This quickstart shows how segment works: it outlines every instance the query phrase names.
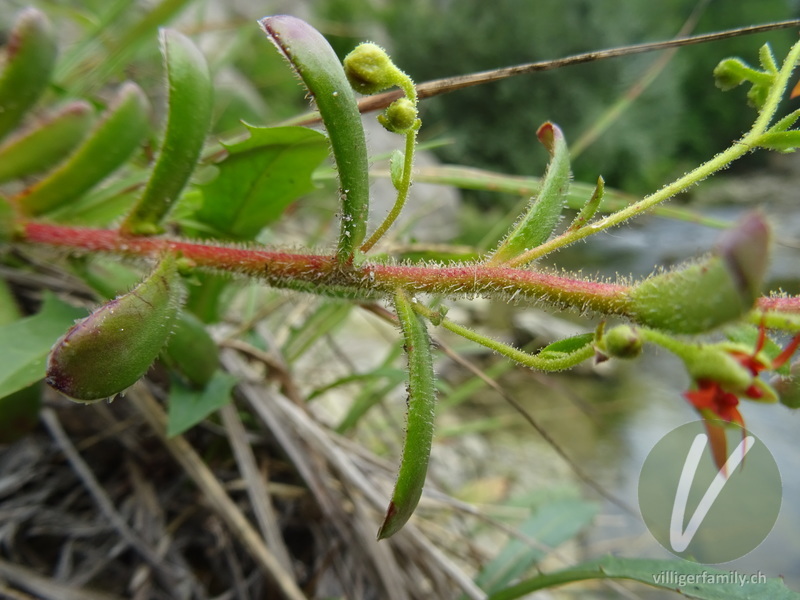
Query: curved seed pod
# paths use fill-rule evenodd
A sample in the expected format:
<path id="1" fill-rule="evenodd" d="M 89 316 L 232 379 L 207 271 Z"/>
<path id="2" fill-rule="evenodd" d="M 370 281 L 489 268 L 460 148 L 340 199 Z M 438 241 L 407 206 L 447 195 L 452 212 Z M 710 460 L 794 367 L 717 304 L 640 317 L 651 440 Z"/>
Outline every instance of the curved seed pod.
<path id="1" fill-rule="evenodd" d="M 44 91 L 49 83 L 57 53 L 56 43 L 49 23 L 43 14 L 34 9 L 27 9 L 21 14 L 16 22 L 6 49 L 5 67 L 0 77 L 0 137 L 4 136 L 15 127 Z"/>
<path id="2" fill-rule="evenodd" d="M 219 351 L 217 345 L 211 337 L 202 321 L 192 314 L 186 311 L 181 311 L 176 319 L 173 333 L 163 351 L 163 357 L 168 365 L 176 370 L 190 383 L 199 388 L 205 387 L 213 376 L 219 365 Z"/>
<path id="3" fill-rule="evenodd" d="M 345 263 L 350 262 L 365 236 L 369 209 L 368 161 L 364 131 L 354 94 L 343 68 L 332 48 L 320 33 L 304 21 L 287 14 L 263 18 L 259 23 L 269 38 L 292 65 L 312 95 L 328 134 L 341 185 L 341 227 L 337 253 L 340 260 Z"/>
<path id="4" fill-rule="evenodd" d="M 94 116 L 90 105 L 83 101 L 75 101 L 65 106 L 55 114 L 32 127 L 13 136 L 0 145 L 0 183 L 44 171 L 57 163 L 78 144 L 92 124 Z"/>
<path id="5" fill-rule="evenodd" d="M 406 433 L 401 462 L 393 494 L 384 520 L 378 532 L 378 539 L 385 539 L 399 531 L 408 520 L 418 504 L 425 482 L 433 435 L 436 397 L 430 340 L 426 326 L 422 318 L 414 312 L 411 302 L 402 290 L 395 294 L 395 307 L 403 334 L 409 367 L 408 404 Z"/>
<path id="6" fill-rule="evenodd" d="M 122 226 L 122 231 L 136 235 L 145 235 L 159 232 L 158 224 L 173 205 L 197 164 L 211 120 L 213 101 L 211 77 L 204 57 L 191 40 L 174 30 L 165 29 L 161 31 L 161 47 L 165 62 L 169 87 L 168 118 L 160 153 L 144 192 Z"/>
<path id="7" fill-rule="evenodd" d="M 170 335 L 183 295 L 183 288 L 174 257 L 166 256 L 152 273 L 133 290 L 103 305 L 86 318 L 79 321 L 53 346 L 47 362 L 46 383 L 74 400 L 88 402 L 111 397 L 123 391 L 144 375 L 161 350 Z"/>
<path id="8" fill-rule="evenodd" d="M 538 196 L 533 198 L 527 212 L 515 225 L 488 261 L 489 265 L 500 265 L 547 241 L 558 223 L 566 201 L 570 178 L 570 162 L 568 148 L 563 134 L 557 126 L 549 122 L 542 125 L 537 132 L 538 138 L 552 156 L 543 180 Z"/>
<path id="9" fill-rule="evenodd" d="M 676 271 L 655 276 L 634 287 L 628 296 L 631 301 L 631 316 L 640 323 L 654 328 L 677 333 L 700 333 L 736 319 L 751 309 L 759 295 L 768 264 L 769 244 L 769 228 L 761 213 L 751 213 L 743 218 L 734 229 L 728 231 L 721 237 L 714 254 L 705 260 Z"/>
<path id="10" fill-rule="evenodd" d="M 65 205 L 91 188 L 120 166 L 134 151 L 148 128 L 148 102 L 142 90 L 136 85 L 130 82 L 123 85 L 101 120 L 73 153 L 56 169 L 35 185 L 19 194 L 15 199 L 23 212 L 33 216 L 45 213 Z"/>

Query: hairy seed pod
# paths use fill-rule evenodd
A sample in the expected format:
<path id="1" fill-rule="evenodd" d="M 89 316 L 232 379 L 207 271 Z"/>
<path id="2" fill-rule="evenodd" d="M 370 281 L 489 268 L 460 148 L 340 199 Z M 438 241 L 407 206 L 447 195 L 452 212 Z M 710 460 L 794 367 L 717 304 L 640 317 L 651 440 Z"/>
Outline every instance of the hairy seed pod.
<path id="1" fill-rule="evenodd" d="M 76 401 L 89 402 L 112 397 L 126 389 L 144 375 L 165 344 L 170 334 L 183 297 L 183 288 L 174 257 L 166 256 L 149 276 L 131 291 L 103 305 L 86 318 L 79 321 L 53 346 L 47 362 L 46 383 Z"/>

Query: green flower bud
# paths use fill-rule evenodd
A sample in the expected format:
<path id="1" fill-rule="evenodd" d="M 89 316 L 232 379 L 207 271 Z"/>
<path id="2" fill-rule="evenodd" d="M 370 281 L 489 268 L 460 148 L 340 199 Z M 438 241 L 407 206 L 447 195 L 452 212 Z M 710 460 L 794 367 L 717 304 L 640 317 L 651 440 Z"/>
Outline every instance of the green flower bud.
<path id="1" fill-rule="evenodd" d="M 655 328 L 677 333 L 700 333 L 736 319 L 751 309 L 760 294 L 762 282 L 768 265 L 769 243 L 769 227 L 760 213 L 750 213 L 733 229 L 728 231 L 721 237 L 714 254 L 705 260 L 672 272 L 661 274 L 646 280 L 632 289 L 629 294 L 632 315 L 639 323 Z"/>
<path id="2" fill-rule="evenodd" d="M 384 49 L 373 43 L 362 43 L 347 55 L 343 62 L 345 73 L 353 89 L 362 94 L 368 95 L 377 93 L 393 86 L 400 85 L 404 77 L 403 73 L 396 67 Z"/>
<path id="3" fill-rule="evenodd" d="M 77 322 L 52 348 L 47 364 L 46 383 L 74 400 L 88 402 L 112 397 L 128 388 L 144 375 L 161 350 L 170 335 L 183 295 L 183 288 L 177 271 L 174 257 L 168 256 L 161 261 L 152 274 L 131 291 L 105 304 L 84 319 Z"/>
<path id="4" fill-rule="evenodd" d="M 634 358 L 641 354 L 643 346 L 643 341 L 641 336 L 637 330 L 627 325 L 621 325 L 610 330 L 604 335 L 601 341 L 601 350 L 606 354 L 611 357 L 627 359 Z"/>
<path id="5" fill-rule="evenodd" d="M 384 128 L 393 133 L 404 134 L 409 132 L 417 128 L 419 121 L 417 117 L 418 112 L 416 107 L 412 101 L 407 98 L 403 97 L 390 104 L 387 108 L 384 113 L 378 116 L 378 120 Z"/>

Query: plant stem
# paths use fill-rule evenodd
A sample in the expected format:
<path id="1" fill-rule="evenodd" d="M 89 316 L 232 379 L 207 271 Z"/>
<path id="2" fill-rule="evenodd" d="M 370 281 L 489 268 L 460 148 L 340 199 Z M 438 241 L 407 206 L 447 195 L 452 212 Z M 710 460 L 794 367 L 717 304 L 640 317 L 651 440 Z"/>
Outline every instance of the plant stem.
<path id="1" fill-rule="evenodd" d="M 754 148 L 756 139 L 767 131 L 786 89 L 792 72 L 800 57 L 800 42 L 797 42 L 791 49 L 772 87 L 765 103 L 751 130 L 729 148 L 675 181 L 630 206 L 582 228 L 564 233 L 508 262 L 509 266 L 519 266 L 530 262 L 551 252 L 606 229 L 616 226 L 646 211 L 660 203 L 677 195 L 711 175 L 727 167 L 730 163 L 746 154 Z"/>
<path id="2" fill-rule="evenodd" d="M 525 352 L 514 347 L 478 333 L 447 319 L 442 319 L 440 314 L 416 301 L 413 305 L 414 311 L 430 319 L 441 320 L 441 326 L 456 334 L 486 347 L 518 363 L 533 369 L 545 371 L 558 371 L 568 369 L 594 356 L 595 352 L 593 344 L 588 344 L 579 350 L 557 358 L 548 358 Z"/>
<path id="3" fill-rule="evenodd" d="M 503 298 L 509 301 L 542 301 L 562 307 L 593 311 L 610 315 L 630 316 L 629 286 L 581 279 L 539 271 L 506 267 L 489 267 L 478 264 L 460 264 L 449 266 L 394 265 L 368 262 L 360 265 L 341 265 L 335 255 L 298 254 L 262 249 L 232 247 L 150 237 L 127 237 L 114 230 L 79 228 L 32 222 L 19 223 L 18 241 L 80 251 L 103 252 L 129 257 L 156 258 L 170 252 L 179 255 L 192 266 L 258 278 L 273 286 L 327 294 L 332 290 L 343 296 L 360 297 L 365 295 L 391 297 L 399 286 L 411 293 L 428 293 L 458 296 L 478 294 Z M 800 313 L 800 296 L 777 298 L 760 298 L 755 308 L 780 313 Z"/>
<path id="4" fill-rule="evenodd" d="M 416 129 L 406 134 L 403 170 L 403 176 L 398 191 L 398 195 L 394 205 L 390 212 L 382 223 L 361 247 L 360 250 L 365 253 L 369 251 L 381 238 L 396 220 L 399 216 L 407 200 L 411 185 L 411 178 L 413 167 L 413 159 L 416 146 L 417 131 Z"/>

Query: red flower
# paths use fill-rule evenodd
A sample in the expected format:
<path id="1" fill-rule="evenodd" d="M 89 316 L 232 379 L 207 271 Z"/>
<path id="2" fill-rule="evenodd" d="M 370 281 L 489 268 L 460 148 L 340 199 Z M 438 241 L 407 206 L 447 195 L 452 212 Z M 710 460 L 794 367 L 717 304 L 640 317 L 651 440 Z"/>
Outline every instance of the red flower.
<path id="1" fill-rule="evenodd" d="M 796 335 L 777 357 L 771 360 L 765 360 L 761 353 L 766 341 L 765 327 L 762 323 L 753 353 L 748 354 L 738 350 L 728 350 L 729 355 L 751 372 L 753 378 L 751 385 L 737 394 L 725 389 L 720 382 L 710 379 L 697 379 L 696 389 L 685 392 L 684 396 L 703 417 L 710 443 L 713 457 L 718 469 L 722 470 L 727 459 L 727 446 L 725 434 L 725 423 L 734 423 L 742 427 L 744 437 L 745 422 L 738 408 L 739 396 L 754 400 L 761 400 L 769 393 L 774 396 L 774 391 L 757 376 L 763 371 L 777 369 L 784 365 L 800 345 L 800 334 Z"/>

